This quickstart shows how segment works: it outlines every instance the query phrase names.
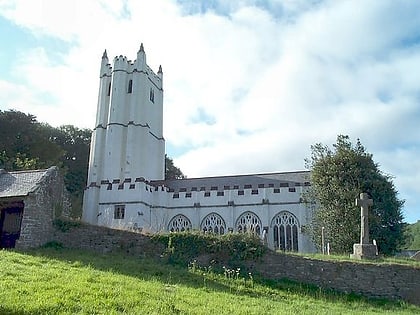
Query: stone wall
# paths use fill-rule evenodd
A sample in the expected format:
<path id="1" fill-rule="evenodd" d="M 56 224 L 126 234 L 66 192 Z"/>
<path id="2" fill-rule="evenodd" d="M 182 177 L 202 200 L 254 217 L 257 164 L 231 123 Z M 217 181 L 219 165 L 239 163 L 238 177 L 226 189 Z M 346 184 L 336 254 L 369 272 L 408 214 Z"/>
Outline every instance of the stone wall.
<path id="1" fill-rule="evenodd" d="M 296 281 L 316 285 L 320 287 L 333 289 L 341 292 L 350 293 L 355 293 L 370 297 L 394 299 L 402 299 L 414 304 L 420 305 L 420 268 L 393 264 L 391 265 L 370 263 L 350 262 L 337 262 L 312 259 L 301 257 L 270 252 L 263 257 L 261 262 L 249 265 L 250 269 L 256 272 L 266 278 L 273 279 L 280 279 L 285 278 Z"/>
<path id="2" fill-rule="evenodd" d="M 58 242 L 69 248 L 84 249 L 102 253 L 124 253 L 139 256 L 158 257 L 164 252 L 164 247 L 160 244 L 151 241 L 151 238 L 145 235 L 135 232 L 112 229 L 104 227 L 90 225 L 78 222 L 76 227 L 72 227 L 59 229 L 55 229 L 53 236 L 53 240 Z"/>
<path id="3" fill-rule="evenodd" d="M 402 299 L 411 303 L 420 305 L 420 269 L 412 267 L 399 265 L 371 264 L 356 262 L 334 262 L 309 259 L 304 257 L 268 252 L 261 261 L 248 263 L 249 271 L 269 279 L 280 279 L 285 278 L 347 293 L 353 292 L 371 297 L 394 299 Z M 150 237 L 138 233 L 82 224 L 77 227 L 71 228 L 65 232 L 55 231 L 53 238 L 67 247 L 92 250 L 103 253 L 110 252 L 125 253 L 142 256 L 153 257 L 159 257 L 163 251 L 164 247 L 151 241 Z"/>
<path id="4" fill-rule="evenodd" d="M 70 209 L 67 192 L 62 178 L 57 167 L 50 167 L 39 182 L 33 192 L 31 192 L 23 198 L 24 205 L 23 218 L 22 218 L 20 238 L 16 241 L 16 248 L 27 248 L 39 246 L 51 240 L 53 232 L 53 220 L 57 217 L 68 217 Z"/>

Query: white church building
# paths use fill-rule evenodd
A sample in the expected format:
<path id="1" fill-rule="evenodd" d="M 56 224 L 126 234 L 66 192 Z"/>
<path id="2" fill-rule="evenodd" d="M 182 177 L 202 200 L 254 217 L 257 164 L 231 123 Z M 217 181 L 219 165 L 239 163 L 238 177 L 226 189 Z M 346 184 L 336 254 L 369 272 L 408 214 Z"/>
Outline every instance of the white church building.
<path id="1" fill-rule="evenodd" d="M 163 74 L 161 66 L 156 74 L 147 64 L 145 51 L 142 44 L 134 62 L 122 56 L 115 57 L 111 67 L 105 50 L 103 55 L 100 70 L 100 80 L 96 122 L 92 137 L 87 185 L 84 196 L 82 220 L 88 223 L 112 228 L 147 232 L 200 230 L 204 232 L 223 234 L 233 232 L 251 232 L 257 234 L 270 248 L 290 251 L 307 252 L 314 252 L 314 247 L 305 229 L 311 213 L 302 201 L 302 193 L 309 185 L 309 173 L 305 171 L 165 180 L 165 141 L 163 135 Z"/>

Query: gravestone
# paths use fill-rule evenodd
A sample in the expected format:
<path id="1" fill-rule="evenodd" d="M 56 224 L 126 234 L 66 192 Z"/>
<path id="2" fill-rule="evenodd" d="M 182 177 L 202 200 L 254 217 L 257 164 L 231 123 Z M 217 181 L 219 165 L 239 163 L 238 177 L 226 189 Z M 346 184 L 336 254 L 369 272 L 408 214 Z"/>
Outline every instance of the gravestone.
<path id="1" fill-rule="evenodd" d="M 369 206 L 373 206 L 373 200 L 369 198 L 367 193 L 361 193 L 359 198 L 356 199 L 356 206 L 360 206 L 361 210 L 361 229 L 360 244 L 353 244 L 353 254 L 350 255 L 351 258 L 358 259 L 372 259 L 377 258 L 377 247 L 375 244 L 371 244 L 369 240 L 369 231 L 368 216 Z"/>

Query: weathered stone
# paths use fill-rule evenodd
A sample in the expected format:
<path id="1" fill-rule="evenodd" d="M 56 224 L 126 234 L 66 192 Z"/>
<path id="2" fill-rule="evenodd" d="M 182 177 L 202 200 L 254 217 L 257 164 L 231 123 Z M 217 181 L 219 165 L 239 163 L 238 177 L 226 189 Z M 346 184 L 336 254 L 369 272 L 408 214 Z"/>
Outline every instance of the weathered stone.
<path id="1" fill-rule="evenodd" d="M 350 254 L 350 257 L 354 259 L 360 259 L 358 260 L 365 259 L 373 259 L 377 258 L 377 246 L 373 244 L 354 244 L 353 247 L 353 254 Z"/>

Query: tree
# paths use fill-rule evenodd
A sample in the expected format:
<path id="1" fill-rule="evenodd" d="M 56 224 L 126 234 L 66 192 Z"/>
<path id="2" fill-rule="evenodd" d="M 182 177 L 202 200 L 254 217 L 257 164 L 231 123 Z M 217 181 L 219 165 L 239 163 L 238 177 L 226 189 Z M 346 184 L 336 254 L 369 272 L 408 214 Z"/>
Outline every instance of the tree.
<path id="1" fill-rule="evenodd" d="M 321 231 L 324 226 L 326 242 L 329 242 L 333 252 L 344 253 L 351 252 L 353 243 L 359 243 L 360 235 L 360 209 L 355 204 L 355 200 L 361 192 L 367 192 L 375 202 L 369 211 L 369 228 L 370 238 L 377 241 L 380 252 L 384 254 L 391 254 L 401 246 L 404 242 L 402 207 L 404 202 L 397 197 L 397 191 L 390 176 L 380 171 L 378 164 L 373 161 L 372 155 L 367 152 L 359 140 L 354 146 L 350 141 L 348 136 L 339 135 L 333 149 L 321 144 L 311 146 L 311 158 L 306 160 L 307 167 L 311 172 L 311 187 L 305 195 L 305 200 L 313 206 L 312 219 L 310 230 L 314 241 L 320 248 L 321 242 Z"/>
<path id="2" fill-rule="evenodd" d="M 175 166 L 173 160 L 165 154 L 165 178 L 166 180 L 177 179 L 181 179 L 186 178 L 186 177 L 179 168 Z"/>
<path id="3" fill-rule="evenodd" d="M 405 227 L 405 233 L 407 237 L 407 241 L 404 247 L 405 249 L 414 250 L 420 250 L 420 220 L 419 220 L 415 223 L 411 224 L 407 224 Z"/>

